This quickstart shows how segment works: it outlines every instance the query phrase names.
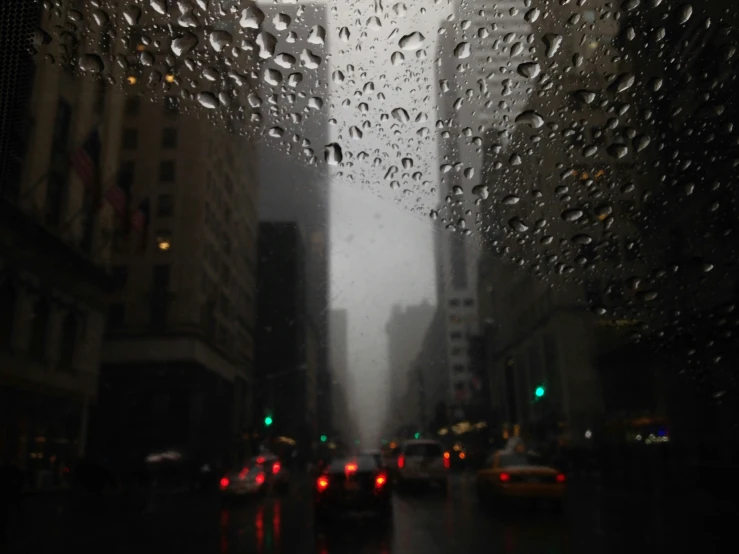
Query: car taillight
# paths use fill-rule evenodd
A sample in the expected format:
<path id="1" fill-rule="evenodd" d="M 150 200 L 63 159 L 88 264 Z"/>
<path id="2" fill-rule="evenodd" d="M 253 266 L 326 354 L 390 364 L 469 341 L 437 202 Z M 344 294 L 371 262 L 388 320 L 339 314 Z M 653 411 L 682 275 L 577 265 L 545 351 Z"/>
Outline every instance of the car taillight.
<path id="1" fill-rule="evenodd" d="M 443 459 L 443 461 L 445 469 L 449 469 L 451 460 L 450 459 L 451 457 L 449 452 L 444 452 Z"/>
<path id="2" fill-rule="evenodd" d="M 272 472 L 273 474 L 277 474 L 280 470 L 281 469 L 281 465 L 280 462 L 274 462 L 272 466 Z"/>
<path id="3" fill-rule="evenodd" d="M 378 474 L 375 480 L 375 487 L 378 488 L 382 488 L 387 482 L 387 476 L 384 474 Z"/>
<path id="4" fill-rule="evenodd" d="M 566 480 L 566 476 L 562 473 L 560 473 L 556 475 L 556 482 L 559 483 L 564 483 Z"/>
<path id="5" fill-rule="evenodd" d="M 256 463 L 259 464 L 263 464 L 265 462 L 265 458 L 262 456 L 260 456 L 256 458 Z"/>
<path id="6" fill-rule="evenodd" d="M 259 485 L 263 484 L 265 480 L 265 476 L 263 473 L 259 473 L 256 477 L 255 480 L 258 485 Z"/>
<path id="7" fill-rule="evenodd" d="M 499 478 L 501 482 L 509 482 L 511 478 L 510 474 L 506 473 L 500 473 Z"/>
<path id="8" fill-rule="evenodd" d="M 405 459 L 404 455 L 400 455 L 398 458 L 397 462 L 398 466 L 399 469 L 403 469 L 405 464 Z"/>
<path id="9" fill-rule="evenodd" d="M 345 465 L 345 472 L 348 473 L 353 473 L 357 471 L 357 464 L 353 463 L 350 463 Z"/>
<path id="10" fill-rule="evenodd" d="M 229 479 L 225 477 L 223 477 L 220 481 L 220 487 L 221 489 L 225 489 L 228 487 L 229 483 Z"/>
<path id="11" fill-rule="evenodd" d="M 317 489 L 320 493 L 321 492 L 325 491 L 328 487 L 329 485 L 329 481 L 328 477 L 324 476 L 320 476 L 317 480 Z"/>

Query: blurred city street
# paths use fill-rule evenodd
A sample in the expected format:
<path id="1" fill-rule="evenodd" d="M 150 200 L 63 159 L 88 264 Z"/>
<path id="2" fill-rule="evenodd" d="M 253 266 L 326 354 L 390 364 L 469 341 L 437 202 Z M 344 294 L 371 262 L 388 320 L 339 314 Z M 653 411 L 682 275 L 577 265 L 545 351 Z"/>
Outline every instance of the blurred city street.
<path id="1" fill-rule="evenodd" d="M 624 552 L 637 546 L 641 551 L 717 551 L 737 513 L 713 501 L 687 494 L 647 495 L 598 492 L 593 484 L 572 485 L 563 514 L 557 514 L 544 505 L 511 510 L 479 506 L 471 474 L 453 476 L 447 497 L 433 490 L 394 495 L 394 524 L 385 527 L 374 519 L 353 518 L 334 524 L 325 531 L 314 531 L 312 512 L 312 487 L 307 475 L 300 476 L 288 494 L 223 504 L 216 495 L 170 494 L 142 510 L 122 502 L 113 494 L 94 503 L 74 505 L 36 499 L 26 503 L 27 520 L 21 541 L 10 551 L 36 554 L 64 552 L 151 553 L 164 551 L 203 554 L 316 552 L 320 553 L 489 552 L 517 553 Z"/>

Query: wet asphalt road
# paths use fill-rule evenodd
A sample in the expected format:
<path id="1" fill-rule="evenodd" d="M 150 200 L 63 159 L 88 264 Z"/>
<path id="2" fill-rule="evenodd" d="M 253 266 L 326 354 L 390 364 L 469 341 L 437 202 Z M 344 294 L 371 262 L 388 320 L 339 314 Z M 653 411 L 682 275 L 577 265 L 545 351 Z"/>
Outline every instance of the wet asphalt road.
<path id="1" fill-rule="evenodd" d="M 717 504 L 713 499 L 673 491 L 669 494 L 600 493 L 595 485 L 572 485 L 563 514 L 558 514 L 543 505 L 534 509 L 494 510 L 478 505 L 472 476 L 453 476 L 447 497 L 430 490 L 395 495 L 393 524 L 384 527 L 371 518 L 350 518 L 317 533 L 313 526 L 311 481 L 305 476 L 295 479 L 289 494 L 224 504 L 216 496 L 170 495 L 158 499 L 145 511 L 120 509 L 120 502 L 112 497 L 97 505 L 80 508 L 59 505 L 44 512 L 35 511 L 34 521 L 27 521 L 23 538 L 13 551 L 38 554 L 63 552 L 215 554 L 338 553 L 525 553 L 559 554 L 568 553 L 621 553 L 631 550 L 662 552 L 725 552 L 719 545 L 728 544 L 738 515 L 735 507 Z"/>

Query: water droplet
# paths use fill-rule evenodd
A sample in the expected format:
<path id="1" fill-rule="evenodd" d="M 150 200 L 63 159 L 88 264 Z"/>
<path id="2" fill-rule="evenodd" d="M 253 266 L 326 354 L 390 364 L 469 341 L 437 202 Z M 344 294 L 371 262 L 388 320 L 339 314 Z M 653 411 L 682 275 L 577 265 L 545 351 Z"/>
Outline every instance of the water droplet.
<path id="1" fill-rule="evenodd" d="M 232 36 L 229 32 L 222 30 L 217 30 L 210 33 L 209 38 L 210 43 L 212 47 L 216 52 L 220 52 L 230 44 L 232 40 Z"/>
<path id="2" fill-rule="evenodd" d="M 562 212 L 561 217 L 566 221 L 572 222 L 580 219 L 584 215 L 581 209 L 567 209 Z"/>
<path id="3" fill-rule="evenodd" d="M 291 22 L 291 17 L 287 14 L 283 13 L 279 13 L 274 16 L 273 20 L 273 24 L 276 30 L 281 31 L 286 30 L 290 26 Z"/>
<path id="4" fill-rule="evenodd" d="M 578 234 L 572 237 L 572 242 L 576 244 L 585 245 L 592 243 L 593 240 L 592 237 L 586 234 Z"/>
<path id="5" fill-rule="evenodd" d="M 560 47 L 563 41 L 563 37 L 560 35 L 552 33 L 547 33 L 542 37 L 542 41 L 543 41 L 546 47 L 546 56 L 550 58 L 556 54 Z"/>
<path id="6" fill-rule="evenodd" d="M 469 57 L 471 51 L 469 43 L 465 42 L 461 42 L 454 48 L 454 54 L 456 58 L 463 59 Z"/>
<path id="7" fill-rule="evenodd" d="M 342 162 L 343 158 L 342 150 L 340 145 L 336 143 L 330 143 L 324 147 L 324 158 L 326 162 L 330 165 L 338 165 Z"/>
<path id="8" fill-rule="evenodd" d="M 686 23 L 690 19 L 692 15 L 693 11 L 692 5 L 688 4 L 682 6 L 679 13 L 679 23 L 682 24 Z"/>
<path id="9" fill-rule="evenodd" d="M 78 61 L 79 68 L 83 71 L 87 73 L 100 73 L 104 68 L 104 64 L 101 58 L 96 54 L 89 53 L 81 56 Z"/>
<path id="10" fill-rule="evenodd" d="M 270 33 L 263 31 L 256 36 L 256 43 L 259 49 L 259 57 L 262 59 L 269 59 L 274 55 L 277 42 L 276 37 Z"/>
<path id="11" fill-rule="evenodd" d="M 532 23 L 536 21 L 539 17 L 541 15 L 541 11 L 537 8 L 533 8 L 527 12 L 526 13 L 524 17 L 527 22 Z"/>
<path id="12" fill-rule="evenodd" d="M 273 138 L 281 138 L 284 134 L 284 129 L 280 128 L 282 127 L 272 127 L 268 132 L 268 136 L 272 137 Z"/>
<path id="13" fill-rule="evenodd" d="M 382 25 L 380 19 L 376 16 L 371 16 L 367 21 L 367 26 L 370 30 L 375 31 L 381 29 Z"/>
<path id="14" fill-rule="evenodd" d="M 334 83 L 342 83 L 345 79 L 345 77 L 342 71 L 338 70 L 332 73 L 332 79 Z"/>
<path id="15" fill-rule="evenodd" d="M 402 64 L 405 60 L 405 56 L 400 52 L 396 51 L 391 56 L 391 62 L 394 66 L 398 66 Z"/>
<path id="16" fill-rule="evenodd" d="M 596 96 L 594 92 L 587 90 L 577 90 L 574 94 L 577 99 L 581 102 L 587 104 L 591 104 L 595 100 Z"/>
<path id="17" fill-rule="evenodd" d="M 512 217 L 508 222 L 509 226 L 516 231 L 522 233 L 528 231 L 529 227 L 526 223 L 524 223 L 521 219 L 517 217 Z"/>
<path id="18" fill-rule="evenodd" d="M 311 30 L 307 41 L 312 44 L 320 45 L 324 45 L 326 36 L 326 32 L 325 28 L 320 25 L 314 25 Z"/>
<path id="19" fill-rule="evenodd" d="M 240 25 L 243 28 L 247 28 L 258 29 L 264 20 L 265 17 L 263 12 L 256 6 L 249 6 L 242 10 Z"/>
<path id="20" fill-rule="evenodd" d="M 150 5 L 155 11 L 161 15 L 166 15 L 167 11 L 167 8 L 165 0 L 150 0 Z"/>
<path id="21" fill-rule="evenodd" d="M 515 123 L 527 125 L 533 128 L 541 128 L 544 124 L 544 120 L 542 116 L 536 112 L 532 110 L 528 110 L 518 115 L 515 119 Z"/>
<path id="22" fill-rule="evenodd" d="M 271 68 L 266 68 L 264 75 L 264 79 L 266 83 L 272 86 L 278 86 L 282 81 L 282 73 L 278 70 Z"/>
<path id="23" fill-rule="evenodd" d="M 355 140 L 361 140 L 363 136 L 363 132 L 356 126 L 352 126 L 349 130 L 350 137 Z"/>
<path id="24" fill-rule="evenodd" d="M 438 211 L 436 210 L 431 210 L 429 215 L 432 221 L 433 220 L 437 220 L 439 216 Z"/>
<path id="25" fill-rule="evenodd" d="M 296 88 L 301 81 L 302 83 L 303 77 L 302 73 L 297 72 L 295 73 L 291 73 L 288 77 L 287 81 L 287 85 L 292 88 Z"/>
<path id="26" fill-rule="evenodd" d="M 519 64 L 517 70 L 518 74 L 524 77 L 529 78 L 534 78 L 538 76 L 541 72 L 541 68 L 539 64 L 535 62 L 526 62 Z"/>
<path id="27" fill-rule="evenodd" d="M 215 109 L 218 105 L 218 101 L 216 97 L 212 93 L 208 92 L 200 92 L 197 96 L 197 100 L 199 104 L 209 109 Z"/>
<path id="28" fill-rule="evenodd" d="M 472 188 L 472 194 L 483 200 L 489 199 L 489 187 L 483 184 L 479 184 Z"/>
<path id="29" fill-rule="evenodd" d="M 391 113 L 394 118 L 399 121 L 403 123 L 407 123 L 410 119 L 408 112 L 402 108 L 395 108 Z"/>
<path id="30" fill-rule="evenodd" d="M 612 86 L 616 92 L 622 92 L 630 88 L 634 84 L 635 80 L 635 76 L 630 73 L 623 73 L 617 77 Z"/>
<path id="31" fill-rule="evenodd" d="M 139 6 L 133 5 L 132 4 L 125 7 L 123 11 L 124 20 L 125 20 L 127 24 L 132 26 L 138 24 L 141 16 L 142 12 Z"/>
<path id="32" fill-rule="evenodd" d="M 623 9 L 626 11 L 631 11 L 637 8 L 640 4 L 640 0 L 626 0 L 623 5 Z"/>
<path id="33" fill-rule="evenodd" d="M 610 145 L 607 149 L 607 151 L 611 156 L 619 159 L 625 157 L 628 153 L 628 147 L 623 144 L 614 143 Z"/>
<path id="34" fill-rule="evenodd" d="M 399 40 L 399 45 L 402 50 L 410 51 L 414 51 L 419 49 L 423 46 L 425 39 L 424 35 L 419 32 L 414 32 L 404 36 Z"/>
<path id="35" fill-rule="evenodd" d="M 189 32 L 186 32 L 173 40 L 171 44 L 171 50 L 178 57 L 188 53 L 198 44 L 198 40 L 197 36 Z"/>
<path id="36" fill-rule="evenodd" d="M 311 97 L 308 102 L 308 107 L 312 109 L 319 110 L 321 109 L 323 105 L 323 101 L 321 98 L 317 97 Z"/>
<path id="37" fill-rule="evenodd" d="M 255 109 L 260 107 L 262 103 L 262 99 L 255 92 L 251 92 L 247 97 L 247 100 L 251 108 Z"/>
<path id="38" fill-rule="evenodd" d="M 289 54 L 285 53 L 279 53 L 274 59 L 275 64 L 281 67 L 288 69 L 293 67 L 296 62 L 295 57 Z"/>
<path id="39" fill-rule="evenodd" d="M 351 34 L 348 28 L 346 27 L 342 27 L 339 32 L 339 36 L 342 41 L 347 42 L 349 41 Z"/>
<path id="40" fill-rule="evenodd" d="M 303 66 L 309 69 L 316 69 L 321 64 L 321 60 L 320 56 L 314 54 L 308 49 L 303 49 L 300 56 L 300 59 Z"/>
<path id="41" fill-rule="evenodd" d="M 503 198 L 502 203 L 506 205 L 515 205 L 519 203 L 520 199 L 520 197 L 516 195 L 510 194 Z"/>
<path id="42" fill-rule="evenodd" d="M 509 163 L 514 166 L 517 166 L 522 164 L 522 160 L 520 156 L 517 154 L 512 154 L 509 159 Z"/>

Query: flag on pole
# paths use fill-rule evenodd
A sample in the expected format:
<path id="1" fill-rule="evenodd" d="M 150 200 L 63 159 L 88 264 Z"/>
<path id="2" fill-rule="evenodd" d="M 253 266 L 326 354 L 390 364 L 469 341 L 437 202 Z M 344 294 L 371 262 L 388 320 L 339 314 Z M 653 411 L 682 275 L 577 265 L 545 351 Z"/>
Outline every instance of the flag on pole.
<path id="1" fill-rule="evenodd" d="M 141 201 L 137 210 L 133 214 L 131 220 L 131 226 L 134 231 L 141 234 L 141 248 L 146 249 L 147 230 L 148 230 L 150 207 L 149 200 L 150 199 L 146 198 Z"/>
<path id="2" fill-rule="evenodd" d="M 72 155 L 70 159 L 70 166 L 78 175 L 82 181 L 84 186 L 90 190 L 93 194 L 94 208 L 97 209 L 101 206 L 100 183 L 100 168 L 101 146 L 100 136 L 97 127 L 90 134 L 85 141 Z"/>

